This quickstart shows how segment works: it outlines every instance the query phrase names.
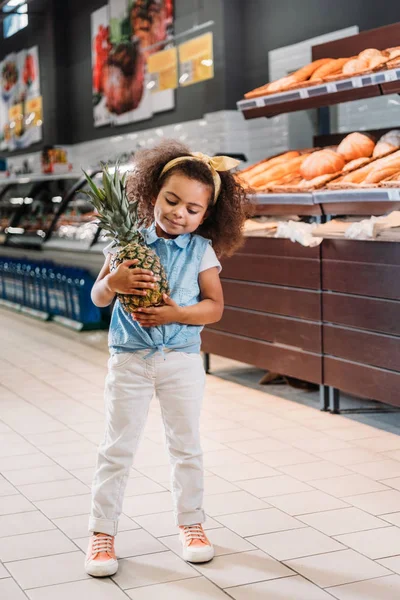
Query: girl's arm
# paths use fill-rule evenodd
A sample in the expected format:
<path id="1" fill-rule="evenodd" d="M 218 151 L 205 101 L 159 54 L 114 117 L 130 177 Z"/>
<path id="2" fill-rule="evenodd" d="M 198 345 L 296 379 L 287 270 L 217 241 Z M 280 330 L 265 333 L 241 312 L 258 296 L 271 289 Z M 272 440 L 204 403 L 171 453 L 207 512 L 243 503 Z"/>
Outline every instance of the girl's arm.
<path id="1" fill-rule="evenodd" d="M 199 274 L 199 282 L 202 300 L 198 303 L 194 305 L 185 307 L 179 307 L 180 313 L 179 323 L 190 325 L 208 325 L 219 321 L 222 316 L 224 308 L 224 303 L 222 287 L 219 275 L 219 271 L 217 267 L 213 267 L 204 271 Z"/>
<path id="2" fill-rule="evenodd" d="M 224 306 L 223 293 L 219 275 L 219 271 L 217 267 L 213 267 L 204 271 L 199 274 L 199 282 L 202 300 L 195 305 L 183 307 L 174 302 L 171 298 L 164 296 L 165 306 L 150 308 L 139 308 L 137 312 L 132 315 L 133 319 L 139 322 L 142 327 L 151 327 L 173 323 L 179 323 L 189 325 L 206 325 L 219 321 L 222 317 Z"/>
<path id="3" fill-rule="evenodd" d="M 137 268 L 130 268 L 138 263 L 138 260 L 130 261 L 132 260 L 122 262 L 115 271 L 110 272 L 110 263 L 111 257 L 109 253 L 101 270 L 91 291 L 91 298 L 94 304 L 99 307 L 105 307 L 111 304 L 117 293 L 137 295 L 146 295 L 146 289 L 155 287 L 154 282 L 158 280 L 151 271 Z"/>

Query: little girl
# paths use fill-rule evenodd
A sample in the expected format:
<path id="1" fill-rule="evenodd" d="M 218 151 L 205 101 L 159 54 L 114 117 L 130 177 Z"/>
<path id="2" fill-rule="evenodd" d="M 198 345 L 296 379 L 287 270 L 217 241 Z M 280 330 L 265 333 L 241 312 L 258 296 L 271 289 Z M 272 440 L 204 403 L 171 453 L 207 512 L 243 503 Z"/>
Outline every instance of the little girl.
<path id="1" fill-rule="evenodd" d="M 175 517 L 183 548 L 183 559 L 192 562 L 205 562 L 213 559 L 214 551 L 201 526 L 205 519 L 203 508 L 203 470 L 199 428 L 199 420 L 205 381 L 205 375 L 200 353 L 200 333 L 203 326 L 219 321 L 223 312 L 223 295 L 219 275 L 221 267 L 217 256 L 230 255 L 242 243 L 242 228 L 248 212 L 249 202 L 245 191 L 228 171 L 239 163 L 228 157 L 211 158 L 202 154 L 193 154 L 184 146 L 176 142 L 166 142 L 153 149 L 141 151 L 135 157 L 133 173 L 126 184 L 129 201 L 139 201 L 140 213 L 144 227 L 141 231 L 147 243 L 158 254 L 165 269 L 171 290 L 170 296 L 164 296 L 164 306 L 139 310 L 130 316 L 117 300 L 114 307 L 109 334 L 110 357 L 105 389 L 105 406 L 106 418 L 105 435 L 99 449 L 92 489 L 92 504 L 89 530 L 92 534 L 85 562 L 86 572 L 93 576 L 108 576 L 116 573 L 118 565 L 114 548 L 114 542 L 126 485 L 135 452 L 145 424 L 151 399 L 155 390 L 160 403 L 172 472 L 172 492 Z M 112 244 L 105 249 L 106 259 L 92 290 L 93 303 L 101 307 L 111 305 L 117 293 L 141 295 L 154 286 L 156 279 L 151 271 L 132 267 L 137 261 L 126 261 L 110 273 L 110 255 L 117 250 Z"/>

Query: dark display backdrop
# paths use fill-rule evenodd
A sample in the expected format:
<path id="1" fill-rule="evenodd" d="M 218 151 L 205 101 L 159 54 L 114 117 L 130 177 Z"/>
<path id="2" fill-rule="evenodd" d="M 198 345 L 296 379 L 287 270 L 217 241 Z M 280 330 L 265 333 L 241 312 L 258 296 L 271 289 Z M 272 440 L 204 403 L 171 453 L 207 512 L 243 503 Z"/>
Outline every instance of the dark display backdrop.
<path id="1" fill-rule="evenodd" d="M 245 59 L 244 82 L 247 91 L 264 84 L 268 81 L 268 52 L 273 49 L 297 43 L 307 39 L 352 26 L 358 25 L 360 31 L 372 29 L 400 21 L 400 5 L 391 0 L 245 0 L 245 16 L 243 29 L 244 35 Z"/>
<path id="2" fill-rule="evenodd" d="M 236 108 L 236 102 L 244 92 L 268 81 L 268 51 L 349 26 L 358 25 L 362 31 L 400 21 L 400 7 L 391 0 L 328 0 L 223 0 L 175 0 L 175 32 L 178 33 L 194 25 L 194 15 L 199 7 L 198 23 L 214 19 L 214 44 L 215 78 L 177 91 L 175 110 L 158 115 L 146 123 L 96 129 L 93 124 L 92 106 L 90 14 L 105 4 L 105 0 L 70 0 L 66 1 L 34 0 L 30 5 L 29 26 L 7 40 L 0 39 L 1 53 L 5 54 L 35 45 L 39 46 L 44 115 L 43 144 L 71 144 L 132 131 L 200 118 L 207 112 Z M 29 148 L 33 151 L 40 148 L 42 143 Z"/>

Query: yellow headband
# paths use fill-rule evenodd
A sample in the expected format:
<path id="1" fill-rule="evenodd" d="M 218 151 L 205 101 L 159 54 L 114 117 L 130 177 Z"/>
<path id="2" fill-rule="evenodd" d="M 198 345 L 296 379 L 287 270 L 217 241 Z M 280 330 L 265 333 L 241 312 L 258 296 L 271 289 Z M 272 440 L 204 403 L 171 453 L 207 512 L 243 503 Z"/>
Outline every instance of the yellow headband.
<path id="1" fill-rule="evenodd" d="M 188 161 L 200 161 L 207 165 L 211 172 L 213 178 L 215 191 L 213 205 L 216 203 L 221 189 L 221 179 L 218 172 L 228 171 L 236 166 L 241 162 L 230 157 L 222 156 L 211 157 L 201 153 L 197 152 L 192 154 L 189 156 L 179 157 L 168 162 L 164 167 L 160 175 L 160 178 L 177 164 Z"/>

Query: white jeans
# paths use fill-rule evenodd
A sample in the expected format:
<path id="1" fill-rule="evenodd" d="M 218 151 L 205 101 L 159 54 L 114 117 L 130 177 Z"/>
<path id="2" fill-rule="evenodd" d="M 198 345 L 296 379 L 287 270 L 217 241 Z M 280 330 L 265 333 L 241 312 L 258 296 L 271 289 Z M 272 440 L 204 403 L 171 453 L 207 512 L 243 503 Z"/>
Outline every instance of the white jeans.
<path id="1" fill-rule="evenodd" d="M 199 427 L 199 419 L 204 390 L 205 376 L 201 355 L 170 351 L 164 357 L 158 353 L 147 359 L 148 351 L 133 353 L 118 353 L 110 358 L 105 388 L 105 435 L 98 451 L 97 464 L 92 487 L 92 504 L 88 530 L 116 535 L 119 517 L 121 513 L 124 494 L 133 458 L 146 422 L 150 403 L 155 390 L 160 403 L 172 471 L 172 489 L 175 517 L 177 525 L 188 525 L 205 522 L 205 515 L 202 507 L 203 497 L 203 469 Z"/>

